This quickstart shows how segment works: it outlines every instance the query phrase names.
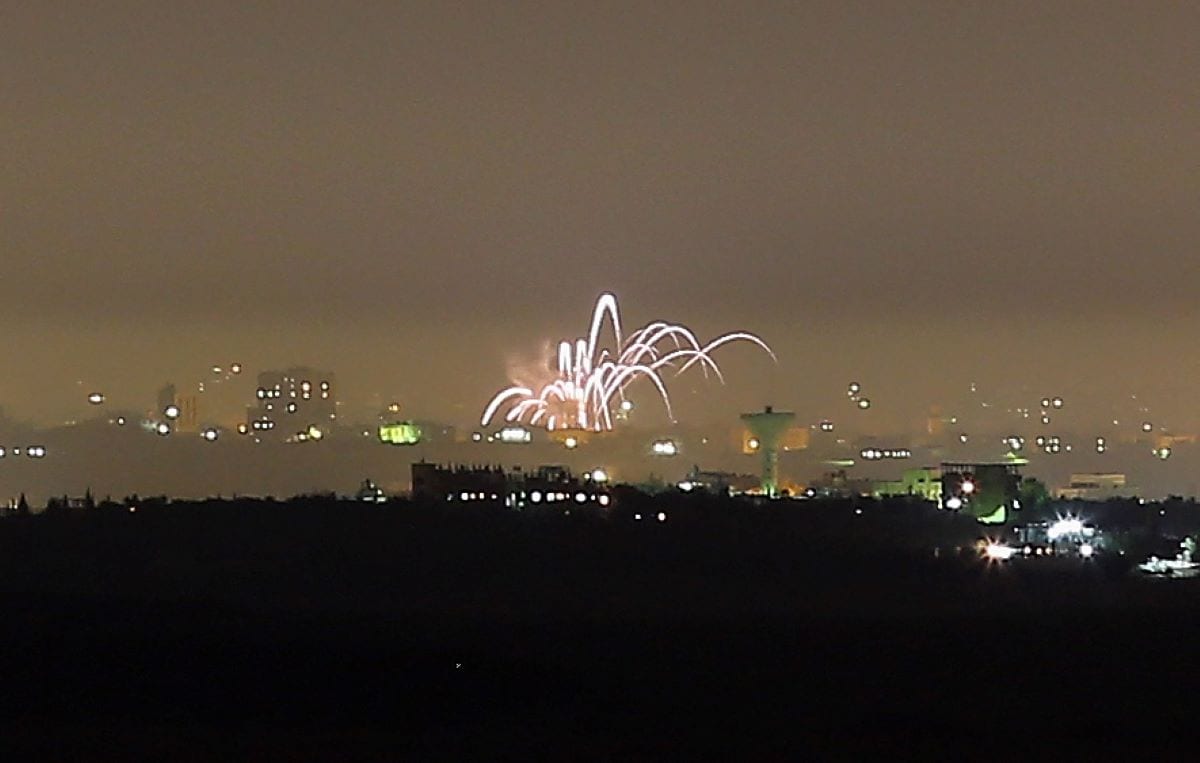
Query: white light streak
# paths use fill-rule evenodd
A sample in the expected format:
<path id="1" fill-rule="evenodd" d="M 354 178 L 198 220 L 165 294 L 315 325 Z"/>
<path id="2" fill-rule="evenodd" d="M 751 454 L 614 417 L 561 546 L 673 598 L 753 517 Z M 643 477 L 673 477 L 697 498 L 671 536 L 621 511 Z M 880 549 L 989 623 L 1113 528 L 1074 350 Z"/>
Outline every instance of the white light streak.
<path id="1" fill-rule="evenodd" d="M 626 387 L 638 378 L 647 378 L 658 392 L 668 415 L 672 416 L 670 400 L 662 372 L 670 368 L 678 375 L 698 364 L 706 375 L 710 371 L 723 383 L 724 377 L 709 353 L 724 344 L 740 341 L 756 344 L 775 359 L 769 346 L 755 335 L 745 332 L 730 332 L 703 345 L 686 326 L 658 321 L 648 324 L 623 338 L 616 296 L 606 293 L 597 299 L 587 338 L 559 342 L 557 354 L 557 377 L 536 390 L 530 386 L 515 385 L 498 392 L 484 408 L 480 423 L 485 427 L 508 405 L 502 419 L 508 423 L 522 422 L 550 430 L 569 429 L 604 431 L 613 429 L 612 406 L 617 402 L 628 412 L 623 395 Z M 606 320 L 611 326 L 614 342 L 612 349 L 600 345 Z"/>

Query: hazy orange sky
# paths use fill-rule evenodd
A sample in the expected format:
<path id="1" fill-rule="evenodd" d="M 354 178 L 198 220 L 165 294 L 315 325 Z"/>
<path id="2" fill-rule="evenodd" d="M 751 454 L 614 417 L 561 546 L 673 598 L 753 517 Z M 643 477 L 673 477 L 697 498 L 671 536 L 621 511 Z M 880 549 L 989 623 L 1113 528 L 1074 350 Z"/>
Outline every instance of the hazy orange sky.
<path id="1" fill-rule="evenodd" d="M 728 349 L 729 389 L 679 379 L 680 410 L 688 417 L 726 419 L 769 400 L 812 417 L 845 415 L 843 385 L 853 377 L 873 389 L 875 426 L 906 427 L 934 402 L 961 399 L 972 380 L 1002 397 L 1029 402 L 1060 388 L 1102 410 L 1137 392 L 1180 429 L 1198 426 L 1195 404 L 1200 174 L 1200 7 L 1160 3 L 504 3 L 232 3 L 32 3 L 0 9 L 0 136 L 6 159 L 0 178 L 0 346 L 5 350 L 0 402 L 13 415 L 52 422 L 81 409 L 83 390 L 102 387 L 115 404 L 146 406 L 160 383 L 199 378 L 208 365 L 239 360 L 254 370 L 300 362 L 335 369 L 350 405 L 399 397 L 413 414 L 468 422 L 505 380 L 505 367 L 559 336 L 583 333 L 596 294 L 609 289 L 621 297 L 629 324 L 661 317 L 688 323 L 705 335 L 739 327 L 761 333 L 781 356 L 778 368 L 747 348 Z"/>

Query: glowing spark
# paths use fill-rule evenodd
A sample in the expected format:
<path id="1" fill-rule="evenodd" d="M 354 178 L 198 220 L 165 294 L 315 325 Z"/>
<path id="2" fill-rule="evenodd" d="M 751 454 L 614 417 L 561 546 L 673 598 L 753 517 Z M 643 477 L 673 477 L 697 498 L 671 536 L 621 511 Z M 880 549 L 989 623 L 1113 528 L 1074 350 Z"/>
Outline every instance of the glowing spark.
<path id="1" fill-rule="evenodd" d="M 703 345 L 686 326 L 659 321 L 652 322 L 623 338 L 616 296 L 606 293 L 600 296 L 594 309 L 587 338 L 559 342 L 557 353 L 557 377 L 537 390 L 516 384 L 497 393 L 484 409 L 481 422 L 486 427 L 507 404 L 503 420 L 508 423 L 526 422 L 534 427 L 540 425 L 550 430 L 571 429 L 612 430 L 613 424 L 612 409 L 614 402 L 623 402 L 623 390 L 638 378 L 647 378 L 658 392 L 670 417 L 671 405 L 662 370 L 669 368 L 680 374 L 697 364 L 706 376 L 710 372 L 723 383 L 724 377 L 711 355 L 712 351 L 730 342 L 743 341 L 757 345 L 775 359 L 771 348 L 753 333 L 729 332 Z M 611 325 L 615 343 L 611 349 L 599 345 L 606 321 Z"/>

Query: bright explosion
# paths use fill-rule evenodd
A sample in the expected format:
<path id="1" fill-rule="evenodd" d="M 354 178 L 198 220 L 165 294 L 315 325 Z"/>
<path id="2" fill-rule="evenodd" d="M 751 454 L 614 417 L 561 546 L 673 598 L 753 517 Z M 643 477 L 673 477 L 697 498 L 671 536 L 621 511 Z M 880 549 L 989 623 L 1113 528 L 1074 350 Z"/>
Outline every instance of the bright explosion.
<path id="1" fill-rule="evenodd" d="M 723 384 L 725 378 L 709 354 L 718 347 L 734 341 L 745 341 L 758 345 L 775 360 L 775 355 L 767 344 L 749 332 L 730 332 L 702 345 L 692 331 L 685 326 L 658 321 L 647 324 L 623 339 L 616 296 L 606 293 L 598 297 L 587 338 L 559 342 L 557 378 L 538 389 L 516 385 L 506 388 L 494 396 L 484 410 L 481 423 L 487 427 L 502 407 L 509 406 L 503 420 L 510 423 L 523 422 L 551 430 L 562 429 L 609 430 L 613 428 L 611 408 L 614 402 L 623 400 L 623 390 L 638 377 L 645 377 L 656 387 L 670 417 L 670 400 L 661 371 L 671 369 L 678 375 L 699 363 L 706 376 L 710 369 Z M 598 346 L 606 316 L 611 323 L 615 346 L 611 349 Z"/>

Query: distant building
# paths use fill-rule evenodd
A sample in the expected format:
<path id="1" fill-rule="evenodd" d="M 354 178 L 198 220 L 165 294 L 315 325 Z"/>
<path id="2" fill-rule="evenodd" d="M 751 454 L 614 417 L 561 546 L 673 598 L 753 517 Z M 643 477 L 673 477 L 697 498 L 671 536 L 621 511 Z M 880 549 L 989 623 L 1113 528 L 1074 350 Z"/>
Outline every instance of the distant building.
<path id="1" fill-rule="evenodd" d="M 337 416 L 336 386 L 333 374 L 306 367 L 294 367 L 281 371 L 269 371 L 259 374 L 255 394 L 257 403 L 247 409 L 246 424 L 249 430 L 256 435 L 267 435 L 284 440 L 319 439 L 336 424 Z"/>
<path id="2" fill-rule="evenodd" d="M 200 427 L 200 406 L 198 394 L 182 394 L 173 383 L 168 383 L 158 390 L 156 401 L 156 409 L 152 413 L 151 418 L 157 421 L 170 420 L 172 429 L 183 432 L 197 432 Z"/>
<path id="3" fill-rule="evenodd" d="M 424 437 L 420 426 L 410 421 L 397 421 L 381 424 L 378 428 L 378 438 L 382 443 L 394 445 L 414 445 L 420 443 Z"/>
<path id="4" fill-rule="evenodd" d="M 1077 473 L 1071 475 L 1067 486 L 1059 488 L 1055 491 L 1055 497 L 1062 499 L 1105 500 L 1113 498 L 1135 497 L 1136 492 L 1127 482 L 1126 475 L 1122 473 Z"/>
<path id="5" fill-rule="evenodd" d="M 878 496 L 899 496 L 914 497 L 933 502 L 940 502 L 942 493 L 942 470 L 937 467 L 925 467 L 914 469 L 906 470 L 900 480 L 885 481 L 876 483 L 874 493 Z"/>
<path id="6" fill-rule="evenodd" d="M 701 471 L 698 466 L 694 466 L 683 482 L 679 482 L 679 487 L 686 491 L 697 490 L 716 494 L 729 495 L 757 492 L 760 488 L 760 479 L 758 475 L 716 471 Z"/>
<path id="7" fill-rule="evenodd" d="M 419 462 L 411 465 L 413 499 L 460 504 L 492 504 L 520 510 L 561 506 L 568 511 L 573 506 L 596 506 L 607 508 L 611 502 L 606 476 L 601 473 L 587 474 L 579 479 L 563 466 L 543 466 L 528 473 L 518 468 L 508 471 L 498 466 L 448 466 Z"/>
<path id="8" fill-rule="evenodd" d="M 811 497 L 858 497 L 869 496 L 874 493 L 874 485 L 867 478 L 851 478 L 843 468 L 834 471 L 824 473 L 821 477 L 810 482 L 805 493 Z"/>
<path id="9" fill-rule="evenodd" d="M 161 416 L 168 407 L 175 404 L 177 393 L 176 386 L 172 383 L 168 383 L 159 389 L 157 394 L 155 415 Z"/>

